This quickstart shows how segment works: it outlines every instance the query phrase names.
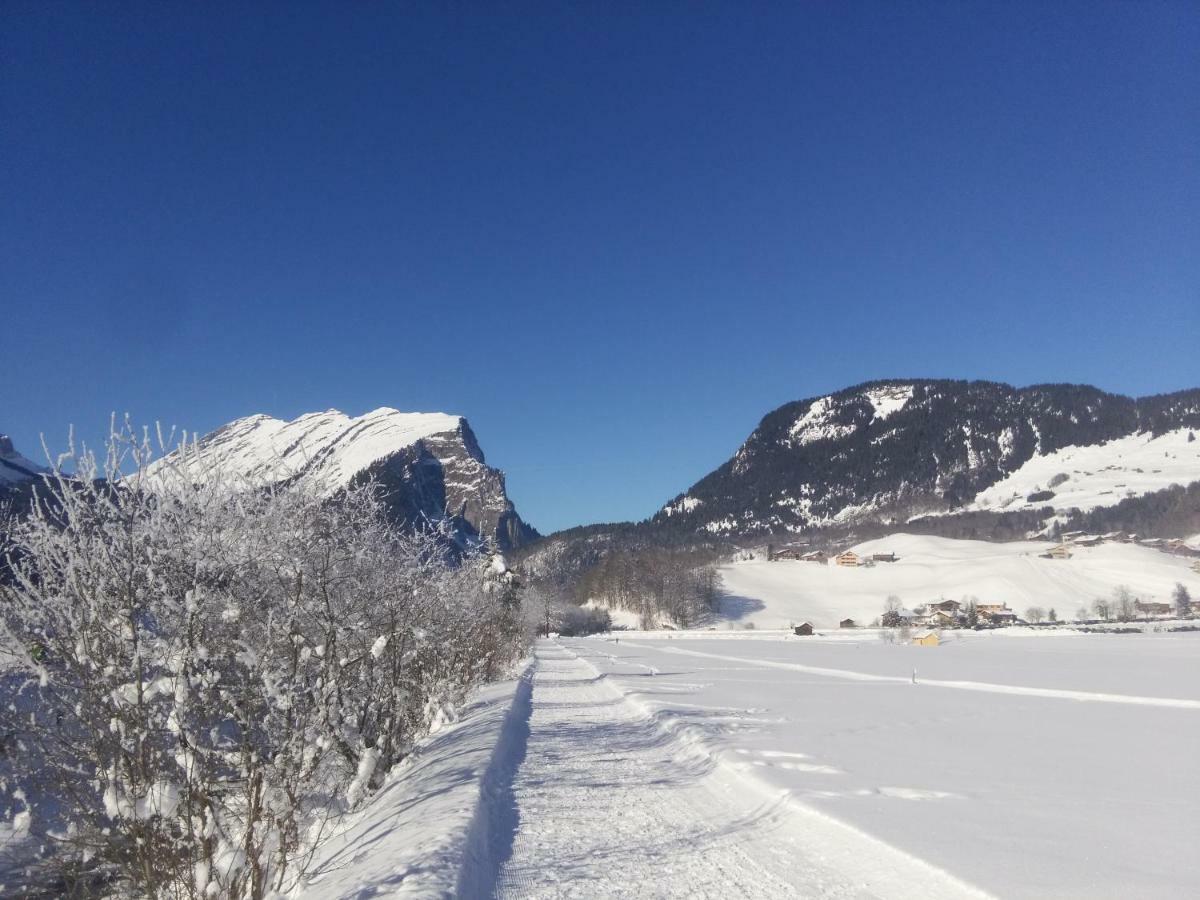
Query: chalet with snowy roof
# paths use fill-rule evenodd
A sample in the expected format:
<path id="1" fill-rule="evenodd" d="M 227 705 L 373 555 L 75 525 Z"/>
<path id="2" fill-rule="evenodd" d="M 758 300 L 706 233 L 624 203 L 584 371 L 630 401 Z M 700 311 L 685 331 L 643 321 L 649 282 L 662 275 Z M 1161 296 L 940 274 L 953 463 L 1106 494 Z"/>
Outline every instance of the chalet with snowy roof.
<path id="1" fill-rule="evenodd" d="M 801 558 L 802 561 L 813 562 L 825 565 L 828 561 L 828 556 L 824 551 L 816 550 L 804 554 Z"/>
<path id="2" fill-rule="evenodd" d="M 918 646 L 937 647 L 940 643 L 940 639 L 936 633 L 930 632 L 915 636 L 912 640 L 912 644 Z"/>
<path id="3" fill-rule="evenodd" d="M 792 544 L 776 548 L 772 545 L 768 545 L 768 561 L 785 560 L 799 560 L 803 558 L 807 552 L 807 544 Z"/>
<path id="4" fill-rule="evenodd" d="M 857 626 L 856 621 L 850 618 L 840 620 L 839 625 L 840 628 L 856 628 Z"/>
<path id="5" fill-rule="evenodd" d="M 960 611 L 962 603 L 954 600 L 942 599 L 938 601 L 928 604 L 927 608 L 931 612 L 936 610 L 954 613 Z"/>
<path id="6" fill-rule="evenodd" d="M 960 620 L 957 614 L 954 612 L 941 609 L 933 609 L 924 617 L 923 621 L 927 624 L 934 627 L 952 627 L 958 625 Z"/>
<path id="7" fill-rule="evenodd" d="M 857 567 L 862 563 L 859 555 L 851 550 L 847 550 L 836 557 L 836 562 L 838 566 L 851 567 Z"/>
<path id="8" fill-rule="evenodd" d="M 795 625 L 793 630 L 795 635 L 800 636 L 812 636 L 814 632 L 813 624 L 805 622 L 796 626 Z"/>

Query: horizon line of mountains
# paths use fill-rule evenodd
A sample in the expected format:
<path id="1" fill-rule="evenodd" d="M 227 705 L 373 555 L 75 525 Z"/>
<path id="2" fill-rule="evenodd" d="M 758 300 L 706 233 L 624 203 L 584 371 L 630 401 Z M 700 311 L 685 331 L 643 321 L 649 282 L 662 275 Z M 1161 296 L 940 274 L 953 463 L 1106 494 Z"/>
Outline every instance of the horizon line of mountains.
<path id="1" fill-rule="evenodd" d="M 768 413 L 730 459 L 671 500 L 644 522 L 581 526 L 548 536 L 560 539 L 605 532 L 635 532 L 650 541 L 733 541 L 827 530 L 869 531 L 898 526 L 956 536 L 1016 538 L 1060 523 L 1131 526 L 1200 531 L 1200 388 L 1134 399 L 1085 385 L 1051 384 L 1018 388 L 998 382 L 939 379 L 889 379 L 866 382 L 834 393 L 788 403 Z M 200 438 L 197 444 L 206 461 L 260 481 L 303 480 L 330 497 L 357 480 L 373 478 L 385 487 L 389 511 L 402 524 L 446 518 L 462 540 L 489 539 L 506 552 L 536 543 L 543 537 L 521 518 L 507 492 L 503 472 L 490 466 L 465 417 L 381 409 L 353 418 L 335 410 L 307 414 L 289 422 L 262 415 L 243 417 Z M 20 498 L 45 470 L 19 454 L 8 438 L 0 434 L 0 498 Z"/>

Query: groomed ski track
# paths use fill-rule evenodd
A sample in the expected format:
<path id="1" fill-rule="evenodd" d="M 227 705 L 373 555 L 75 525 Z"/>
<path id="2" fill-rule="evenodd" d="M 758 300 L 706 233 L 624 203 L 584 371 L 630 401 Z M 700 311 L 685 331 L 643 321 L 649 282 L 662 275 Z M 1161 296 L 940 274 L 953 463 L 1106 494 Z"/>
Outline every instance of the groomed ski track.
<path id="1" fill-rule="evenodd" d="M 493 889 L 499 898 L 627 897 L 696 898 L 964 898 L 989 896 L 945 872 L 764 785 L 724 762 L 700 744 L 667 731 L 584 659 L 551 639 L 537 645 L 525 748 L 507 756 L 520 760 L 501 794 L 509 808 L 494 818 L 510 824 L 492 836 L 502 849 Z"/>

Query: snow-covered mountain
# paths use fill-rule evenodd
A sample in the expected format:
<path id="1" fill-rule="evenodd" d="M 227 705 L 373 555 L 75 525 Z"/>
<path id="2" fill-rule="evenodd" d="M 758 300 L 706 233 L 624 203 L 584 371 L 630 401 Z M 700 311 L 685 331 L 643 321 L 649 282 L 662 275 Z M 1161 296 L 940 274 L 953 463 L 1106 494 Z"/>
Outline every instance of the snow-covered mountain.
<path id="1" fill-rule="evenodd" d="M 465 534 L 494 538 L 502 550 L 518 546 L 537 536 L 535 531 L 521 520 L 506 493 L 503 473 L 487 465 L 482 451 L 465 417 L 438 413 L 405 413 L 384 407 L 354 418 L 336 410 L 305 414 L 289 422 L 259 414 L 239 419 L 201 438 L 197 443 L 204 464 L 241 475 L 261 484 L 301 478 L 324 496 L 332 496 L 358 480 L 374 478 L 385 487 L 391 510 L 404 523 L 447 517 Z"/>
<path id="2" fill-rule="evenodd" d="M 33 462 L 15 450 L 12 440 L 6 435 L 0 433 L 0 485 L 15 485 L 30 481 L 46 471 L 46 468 Z"/>
<path id="3" fill-rule="evenodd" d="M 1021 389 L 993 382 L 901 380 L 863 384 L 826 396 L 790 403 L 768 414 L 730 460 L 663 507 L 652 521 L 668 529 L 731 535 L 794 531 L 818 526 L 905 522 L 917 517 L 961 512 L 990 513 L 1052 509 L 1056 512 L 1096 509 L 1166 488 L 1200 481 L 1200 390 L 1134 399 L 1078 385 L 1040 385 Z"/>

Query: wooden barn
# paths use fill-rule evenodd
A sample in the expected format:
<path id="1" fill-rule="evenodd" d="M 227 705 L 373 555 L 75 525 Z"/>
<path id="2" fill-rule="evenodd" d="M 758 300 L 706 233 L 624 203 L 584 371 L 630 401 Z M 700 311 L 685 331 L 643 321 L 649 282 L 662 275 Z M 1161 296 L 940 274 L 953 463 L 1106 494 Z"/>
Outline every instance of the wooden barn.
<path id="1" fill-rule="evenodd" d="M 939 646 L 940 640 L 936 633 L 931 632 L 915 636 L 912 641 L 912 645 L 934 647 Z"/>
<path id="2" fill-rule="evenodd" d="M 854 628 L 858 627 L 854 619 L 848 618 L 840 621 L 839 626 L 841 628 Z"/>
<path id="3" fill-rule="evenodd" d="M 810 636 L 814 634 L 813 624 L 806 622 L 794 627 L 794 634 L 798 636 Z"/>

